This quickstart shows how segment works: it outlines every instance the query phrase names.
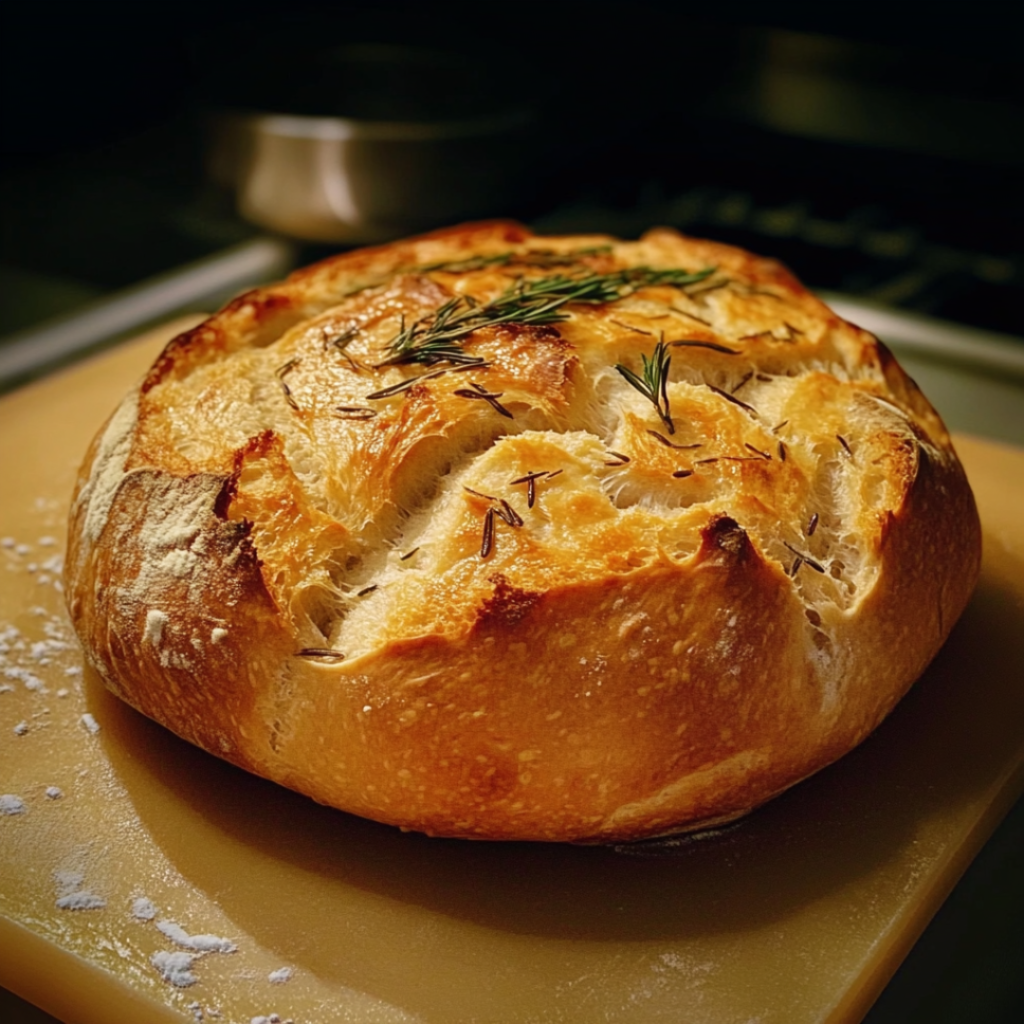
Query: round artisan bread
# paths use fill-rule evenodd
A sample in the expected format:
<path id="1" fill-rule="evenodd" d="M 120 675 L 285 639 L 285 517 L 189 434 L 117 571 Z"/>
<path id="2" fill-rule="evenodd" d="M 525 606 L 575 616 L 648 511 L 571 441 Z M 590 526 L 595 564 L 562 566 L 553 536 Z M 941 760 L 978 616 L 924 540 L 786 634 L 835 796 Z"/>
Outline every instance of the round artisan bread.
<path id="1" fill-rule="evenodd" d="M 193 331 L 174 339 L 94 441 L 83 466 L 72 513 L 66 579 L 69 607 L 89 660 L 114 693 L 207 751 L 343 810 L 434 835 L 590 842 L 637 839 L 738 817 L 849 751 L 876 727 L 933 657 L 967 602 L 979 572 L 980 528 L 972 495 L 941 420 L 880 342 L 832 313 L 775 261 L 659 228 L 633 243 L 602 237 L 539 237 L 512 223 L 465 226 L 334 258 L 243 296 Z"/>

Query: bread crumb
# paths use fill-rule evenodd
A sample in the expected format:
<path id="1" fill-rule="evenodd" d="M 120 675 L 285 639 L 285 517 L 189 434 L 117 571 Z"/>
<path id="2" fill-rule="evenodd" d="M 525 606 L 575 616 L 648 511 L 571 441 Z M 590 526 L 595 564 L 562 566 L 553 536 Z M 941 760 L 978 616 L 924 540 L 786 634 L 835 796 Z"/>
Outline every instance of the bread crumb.
<path id="1" fill-rule="evenodd" d="M 58 786 L 48 786 L 45 792 L 46 797 L 52 800 L 63 798 L 63 792 Z"/>
<path id="2" fill-rule="evenodd" d="M 271 984 L 282 984 L 288 981 L 292 978 L 294 972 L 293 968 L 285 966 L 277 969 L 269 973 L 268 980 Z"/>
<path id="3" fill-rule="evenodd" d="M 212 630 L 211 635 L 211 642 L 215 644 L 220 643 L 228 634 L 228 630 L 221 627 L 217 627 Z"/>
<path id="4" fill-rule="evenodd" d="M 91 713 L 83 713 L 80 719 L 81 723 L 90 733 L 94 735 L 100 731 L 100 726 Z"/>
<path id="5" fill-rule="evenodd" d="M 23 720 L 13 727 L 13 731 L 16 735 L 21 736 L 26 735 L 29 731 L 29 727 L 27 722 Z"/>

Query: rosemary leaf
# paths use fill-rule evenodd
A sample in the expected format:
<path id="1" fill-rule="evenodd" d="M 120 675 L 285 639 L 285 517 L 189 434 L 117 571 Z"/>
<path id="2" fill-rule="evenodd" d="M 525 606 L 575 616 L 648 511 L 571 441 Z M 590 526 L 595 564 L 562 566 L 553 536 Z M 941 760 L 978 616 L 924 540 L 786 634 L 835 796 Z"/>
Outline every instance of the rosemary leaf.
<path id="1" fill-rule="evenodd" d="M 650 359 L 641 353 L 642 367 L 642 375 L 638 375 L 622 364 L 616 364 L 615 368 L 630 385 L 651 401 L 670 434 L 676 432 L 671 415 L 667 390 L 671 360 L 667 344 L 659 340 Z"/>
<path id="2" fill-rule="evenodd" d="M 565 253 L 559 253 L 543 250 L 537 250 L 519 253 L 509 251 L 489 256 L 477 256 L 462 260 L 441 262 L 420 266 L 414 269 L 420 272 L 442 271 L 452 273 L 461 273 L 479 270 L 492 266 L 520 265 L 538 267 L 568 266 L 579 263 L 581 257 L 610 253 L 614 249 L 611 244 L 569 250 Z"/>
<path id="3" fill-rule="evenodd" d="M 669 286 L 680 288 L 704 280 L 715 268 L 692 272 L 676 269 L 657 269 L 641 266 L 603 274 L 588 271 L 571 275 L 557 274 L 532 279 L 520 278 L 494 299 L 482 305 L 469 296 L 454 296 L 435 311 L 402 328 L 388 345 L 389 357 L 377 365 L 382 366 L 416 363 L 430 366 L 440 362 L 467 365 L 481 361 L 463 351 L 462 342 L 472 333 L 481 328 L 513 323 L 520 325 L 549 325 L 569 319 L 563 307 L 570 303 L 605 304 L 618 301 L 644 287 Z"/>

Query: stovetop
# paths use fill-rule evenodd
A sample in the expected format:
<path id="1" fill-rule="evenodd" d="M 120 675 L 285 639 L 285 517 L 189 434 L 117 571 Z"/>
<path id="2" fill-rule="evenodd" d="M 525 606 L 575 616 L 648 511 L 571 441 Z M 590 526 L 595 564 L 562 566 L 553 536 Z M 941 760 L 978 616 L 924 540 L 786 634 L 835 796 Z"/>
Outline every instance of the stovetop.
<path id="1" fill-rule="evenodd" d="M 692 157 L 687 150 L 627 139 L 561 154 L 552 147 L 551 169 L 511 204 L 487 212 L 524 218 L 540 233 L 605 231 L 632 238 L 654 225 L 668 225 L 690 234 L 714 238 L 779 258 L 812 288 L 848 294 L 1009 335 L 1024 336 L 1024 214 L 999 200 L 1013 186 L 1010 171 L 942 165 L 888 155 L 886 177 L 880 178 L 860 155 L 845 163 L 831 148 L 794 144 L 764 161 L 765 141 L 754 138 L 744 159 Z M 231 196 L 203 179 L 201 135 L 194 121 L 186 118 L 114 147 L 70 160 L 8 168 L 0 192 L 0 338 L 236 244 L 259 234 L 235 213 Z M 296 257 L 299 263 L 322 257 L 339 247 L 303 244 Z"/>

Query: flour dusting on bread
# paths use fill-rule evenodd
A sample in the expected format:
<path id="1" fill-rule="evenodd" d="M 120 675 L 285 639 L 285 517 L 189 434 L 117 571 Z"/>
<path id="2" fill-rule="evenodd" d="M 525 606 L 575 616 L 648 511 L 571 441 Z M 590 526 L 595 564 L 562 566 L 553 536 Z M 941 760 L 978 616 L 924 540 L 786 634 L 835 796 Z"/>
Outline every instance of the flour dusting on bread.
<path id="1" fill-rule="evenodd" d="M 83 528 L 85 536 L 91 543 L 97 543 L 124 472 L 125 464 L 131 449 L 132 433 L 136 423 L 138 402 L 138 395 L 133 393 L 128 395 L 115 412 L 102 435 L 93 461 L 91 474 L 75 500 L 87 509 Z"/>

